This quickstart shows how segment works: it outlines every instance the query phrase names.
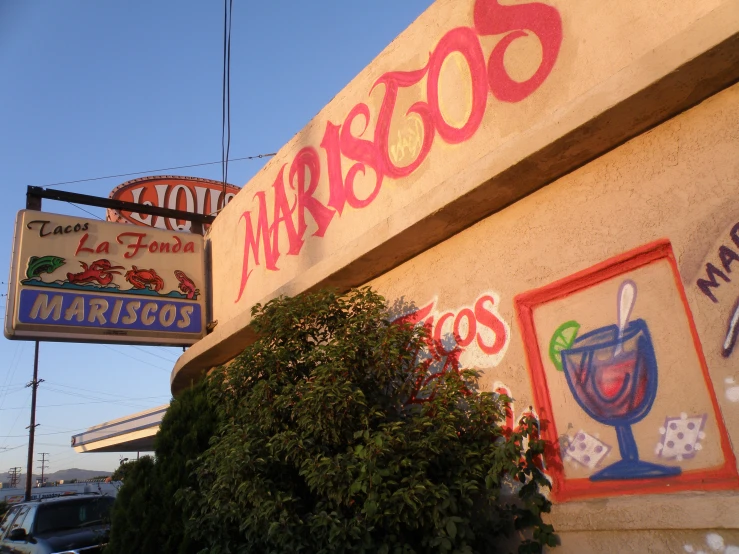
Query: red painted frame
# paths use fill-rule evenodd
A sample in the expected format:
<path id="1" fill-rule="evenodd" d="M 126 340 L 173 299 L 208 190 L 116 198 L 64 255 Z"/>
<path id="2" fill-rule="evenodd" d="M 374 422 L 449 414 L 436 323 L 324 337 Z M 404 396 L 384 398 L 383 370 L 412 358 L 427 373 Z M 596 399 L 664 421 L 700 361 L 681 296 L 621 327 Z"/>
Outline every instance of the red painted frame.
<path id="1" fill-rule="evenodd" d="M 669 240 L 663 239 L 643 246 L 610 259 L 541 288 L 517 295 L 514 300 L 522 334 L 535 401 L 541 424 L 542 435 L 548 444 L 545 453 L 548 473 L 553 477 L 552 500 L 565 501 L 580 498 L 642 494 L 668 493 L 689 490 L 711 490 L 739 488 L 739 476 L 734 455 L 713 388 L 697 331 L 682 283 L 673 251 Z M 725 462 L 722 466 L 706 470 L 687 471 L 676 477 L 593 482 L 586 478 L 567 479 L 564 474 L 560 449 L 545 373 L 534 324 L 533 313 L 534 308 L 553 300 L 562 298 L 627 272 L 660 260 L 665 260 L 669 262 L 688 320 L 694 344 L 715 414 Z"/>

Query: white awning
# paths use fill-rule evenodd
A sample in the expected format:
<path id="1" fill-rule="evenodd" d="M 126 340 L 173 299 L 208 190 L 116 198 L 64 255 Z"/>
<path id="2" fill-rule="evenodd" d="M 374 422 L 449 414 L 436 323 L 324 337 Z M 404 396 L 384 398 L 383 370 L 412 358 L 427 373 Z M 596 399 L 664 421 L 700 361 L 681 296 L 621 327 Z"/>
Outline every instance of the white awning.
<path id="1" fill-rule="evenodd" d="M 71 436 L 71 446 L 78 452 L 145 452 L 154 450 L 154 438 L 159 429 L 160 424 L 169 404 L 161 406 L 137 413 L 92 427 L 81 433 Z"/>

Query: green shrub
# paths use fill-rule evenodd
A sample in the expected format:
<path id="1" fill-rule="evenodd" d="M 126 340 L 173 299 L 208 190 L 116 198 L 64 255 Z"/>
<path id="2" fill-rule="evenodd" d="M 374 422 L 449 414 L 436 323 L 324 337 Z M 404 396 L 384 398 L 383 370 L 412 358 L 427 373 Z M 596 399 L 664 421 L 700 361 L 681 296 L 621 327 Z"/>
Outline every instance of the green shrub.
<path id="1" fill-rule="evenodd" d="M 111 515 L 111 539 L 105 551 L 108 554 L 139 552 L 143 554 L 159 552 L 158 544 L 161 539 L 161 531 L 159 525 L 162 511 L 165 507 L 162 496 L 162 491 L 156 472 L 154 457 L 144 456 L 134 462 L 128 462 L 124 483 L 118 493 Z"/>
<path id="2" fill-rule="evenodd" d="M 189 516 L 174 499 L 177 490 L 187 487 L 193 488 L 198 484 L 191 476 L 191 462 L 206 450 L 216 424 L 216 412 L 209 403 L 207 392 L 208 381 L 204 380 L 183 393 L 171 403 L 164 417 L 155 440 L 156 459 L 146 456 L 138 460 L 122 464 L 116 476 L 123 479 L 112 514 L 111 539 L 105 554 L 152 553 L 190 554 L 200 551 L 203 545 L 193 540 L 190 534 L 186 532 L 185 524 Z"/>
<path id="3" fill-rule="evenodd" d="M 132 461 L 123 461 L 114 471 L 111 476 L 111 481 L 122 481 L 127 477 L 128 473 L 136 463 L 136 459 Z"/>
<path id="4" fill-rule="evenodd" d="M 292 298 L 280 298 L 253 308 L 253 327 L 260 337 L 228 366 L 213 373 L 209 402 L 219 413 L 219 428 L 209 448 L 194 465 L 197 484 L 179 493 L 191 515 L 188 530 L 211 553 L 351 553 L 494 552 L 508 550 L 507 536 L 521 539 L 519 552 L 539 552 L 543 544 L 555 545 L 553 529 L 540 518 L 551 506 L 539 489 L 549 484 L 536 463 L 544 444 L 536 438 L 534 421 L 524 420 L 515 433 L 502 429 L 506 397 L 476 392 L 477 373 L 454 369 L 433 380 L 425 402 L 409 403 L 429 367 L 420 354 L 428 343 L 424 328 L 391 321 L 383 298 L 365 287 L 343 296 L 325 291 Z"/>

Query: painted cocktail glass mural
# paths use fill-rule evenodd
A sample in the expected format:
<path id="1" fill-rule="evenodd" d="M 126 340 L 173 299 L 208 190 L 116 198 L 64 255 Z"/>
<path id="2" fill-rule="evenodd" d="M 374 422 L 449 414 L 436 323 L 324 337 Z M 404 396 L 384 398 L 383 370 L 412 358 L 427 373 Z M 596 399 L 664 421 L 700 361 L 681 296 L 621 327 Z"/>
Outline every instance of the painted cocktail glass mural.
<path id="1" fill-rule="evenodd" d="M 592 418 L 601 423 L 615 427 L 620 452 L 622 459 L 590 476 L 590 480 L 625 479 L 676 475 L 681 473 L 680 467 L 672 467 L 641 461 L 631 426 L 644 418 L 651 408 L 656 397 L 658 384 L 658 368 L 653 346 L 647 323 L 642 319 L 628 321 L 636 296 L 636 284 L 628 280 L 623 282 L 619 290 L 619 325 L 612 325 L 595 329 L 575 338 L 572 347 L 560 350 L 561 362 L 570 390 L 581 408 Z"/>
<path id="2" fill-rule="evenodd" d="M 732 488 L 739 488 L 739 477 L 725 425 L 720 414 L 708 369 L 670 242 L 662 240 L 635 249 L 514 297 L 525 348 L 536 409 L 545 443 L 546 470 L 552 478 L 552 498 L 558 502 L 576 498 Z"/>

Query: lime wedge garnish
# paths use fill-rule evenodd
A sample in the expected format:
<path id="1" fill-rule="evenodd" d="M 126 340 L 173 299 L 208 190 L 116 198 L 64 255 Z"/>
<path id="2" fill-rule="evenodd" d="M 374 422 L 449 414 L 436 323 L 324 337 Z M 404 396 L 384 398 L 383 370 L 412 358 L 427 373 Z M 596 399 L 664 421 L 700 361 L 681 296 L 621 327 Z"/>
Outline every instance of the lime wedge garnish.
<path id="1" fill-rule="evenodd" d="M 571 348 L 575 341 L 580 328 L 580 324 L 574 320 L 565 322 L 558 327 L 551 338 L 549 346 L 549 356 L 552 362 L 559 371 L 563 371 L 562 361 L 560 354 L 561 351 Z"/>

